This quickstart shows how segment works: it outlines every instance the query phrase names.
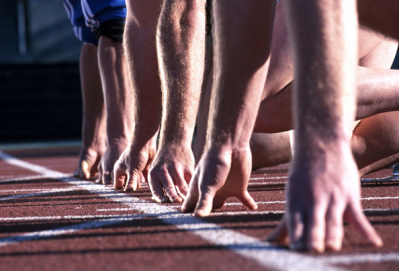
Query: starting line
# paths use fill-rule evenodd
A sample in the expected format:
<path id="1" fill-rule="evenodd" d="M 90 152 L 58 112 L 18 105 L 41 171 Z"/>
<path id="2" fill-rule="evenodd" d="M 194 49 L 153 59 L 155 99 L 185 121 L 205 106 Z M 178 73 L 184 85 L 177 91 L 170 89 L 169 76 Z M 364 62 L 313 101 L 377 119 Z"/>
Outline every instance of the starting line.
<path id="1" fill-rule="evenodd" d="M 112 189 L 112 188 L 101 185 L 97 185 L 87 181 L 78 180 L 70 177 L 65 177 L 65 174 L 40 166 L 25 162 L 3 153 L 0 150 L 0 159 L 10 164 L 42 174 L 42 177 L 51 176 L 59 176 L 57 179 L 66 183 L 77 186 L 96 194 L 129 207 L 132 210 L 139 211 L 141 214 L 117 216 L 92 216 L 93 221 L 78 224 L 71 226 L 19 235 L 0 239 L 0 246 L 62 235 L 77 231 L 86 229 L 97 228 L 145 217 L 153 217 L 161 220 L 180 229 L 185 230 L 204 239 L 218 246 L 222 246 L 246 258 L 254 260 L 261 266 L 278 270 L 343 270 L 340 268 L 331 266 L 330 264 L 346 263 L 349 258 L 356 262 L 367 262 L 367 259 L 374 259 L 370 262 L 391 260 L 392 261 L 399 261 L 399 253 L 356 255 L 313 257 L 290 251 L 272 245 L 254 238 L 219 226 L 213 223 L 206 222 L 202 219 L 178 212 L 173 208 L 155 203 L 145 201 Z M 30 194 L 41 194 L 40 193 L 28 193 Z"/>

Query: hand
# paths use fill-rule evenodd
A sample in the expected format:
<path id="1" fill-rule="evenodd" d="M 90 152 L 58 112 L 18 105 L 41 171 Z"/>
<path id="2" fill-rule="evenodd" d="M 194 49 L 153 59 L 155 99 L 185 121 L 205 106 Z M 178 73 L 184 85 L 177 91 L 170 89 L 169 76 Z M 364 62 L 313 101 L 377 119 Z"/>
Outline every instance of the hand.
<path id="1" fill-rule="evenodd" d="M 107 147 L 105 152 L 98 166 L 98 171 L 99 175 L 97 181 L 96 179 L 96 183 L 105 184 L 111 184 L 112 182 L 111 174 L 113 170 L 115 162 L 116 162 L 126 148 L 128 144 L 128 140 L 126 139 L 121 139 L 119 140 L 113 140 L 113 142 L 110 142 Z"/>
<path id="2" fill-rule="evenodd" d="M 195 163 L 193 154 L 189 146 L 170 144 L 163 149 L 159 149 L 151 168 L 150 173 L 149 183 L 154 200 L 161 203 L 173 202 L 174 203 L 181 203 L 184 199 L 188 192 L 188 183 L 192 177 Z"/>
<path id="3" fill-rule="evenodd" d="M 299 159 L 294 162 L 290 175 L 287 187 L 287 202 L 285 215 L 276 230 L 268 237 L 268 241 L 281 242 L 289 242 L 290 248 L 296 250 L 313 250 L 321 253 L 326 249 L 337 251 L 341 249 L 342 241 L 344 235 L 343 220 L 347 220 L 368 242 L 376 246 L 382 246 L 382 241 L 369 222 L 362 211 L 360 200 L 360 186 L 359 177 L 356 165 L 349 150 L 340 152 L 338 147 L 334 150 L 320 155 L 313 161 Z"/>
<path id="4" fill-rule="evenodd" d="M 156 152 L 156 143 L 155 139 L 149 142 L 143 146 L 139 146 L 136 144 L 134 144 L 125 149 L 125 150 L 114 165 L 113 175 L 114 177 L 114 188 L 117 189 L 123 188 L 126 191 L 136 191 L 140 186 L 140 182 L 145 182 L 147 179 L 149 168 L 155 156 Z"/>
<path id="5" fill-rule="evenodd" d="M 79 158 L 78 167 L 74 172 L 73 176 L 80 179 L 88 179 L 95 178 L 97 175 L 97 167 L 99 163 L 104 152 L 105 147 L 100 147 L 94 148 L 92 147 L 88 148 L 82 147 Z"/>
<path id="6" fill-rule="evenodd" d="M 247 191 L 248 182 L 251 171 L 251 154 L 249 148 L 239 152 L 214 152 L 207 150 L 203 155 L 195 171 L 194 176 L 190 183 L 189 192 L 186 199 L 183 204 L 182 211 L 187 212 L 194 211 L 194 216 L 208 216 L 213 209 L 221 208 L 229 197 L 237 197 L 244 205 L 250 209 L 256 209 L 257 205 Z"/>

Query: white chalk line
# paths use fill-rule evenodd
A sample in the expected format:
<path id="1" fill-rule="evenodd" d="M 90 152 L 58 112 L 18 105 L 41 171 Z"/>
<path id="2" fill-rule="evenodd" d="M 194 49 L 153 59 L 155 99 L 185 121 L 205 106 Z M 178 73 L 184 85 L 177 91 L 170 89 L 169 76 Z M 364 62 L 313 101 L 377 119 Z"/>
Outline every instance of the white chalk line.
<path id="1" fill-rule="evenodd" d="M 173 209 L 165 206 L 154 203 L 150 203 L 114 190 L 110 187 L 98 185 L 93 185 L 86 181 L 78 181 L 73 178 L 58 178 L 62 181 L 79 186 L 93 193 L 102 192 L 106 189 L 110 191 L 106 197 L 102 193 L 98 193 L 100 196 L 108 198 L 110 194 L 115 196 L 110 197 L 114 202 L 118 202 L 128 206 L 137 211 L 143 213 L 145 217 L 154 216 L 163 221 L 180 229 L 188 231 L 215 245 L 224 247 L 246 258 L 254 260 L 261 266 L 278 270 L 308 270 L 312 269 L 325 270 L 342 270 L 328 265 L 323 262 L 311 257 L 283 249 L 249 236 L 230 230 L 221 227 L 190 215 L 177 212 Z M 3 243 L 7 244 L 66 234 L 74 231 L 96 227 L 101 227 L 108 223 L 117 223 L 113 221 L 94 221 L 76 225 L 72 227 L 67 227 L 50 230 L 31 233 L 0 239 L 0 247 Z M 44 174 L 53 174 L 57 172 L 22 161 L 0 152 L 0 158 L 15 165 L 34 171 L 39 170 L 43 170 Z"/>
<path id="2" fill-rule="evenodd" d="M 399 253 L 364 253 L 366 254 L 349 255 L 327 256 L 320 256 L 319 259 L 320 259 L 331 264 L 343 264 L 347 265 L 363 263 L 371 263 L 394 262 L 398 262 L 399 260 Z"/>
<path id="3" fill-rule="evenodd" d="M 369 254 L 365 255 L 339 256 L 329 256 L 323 257 L 323 261 L 335 264 L 341 263 L 345 265 L 348 261 L 348 264 L 360 262 L 366 262 L 370 261 L 374 262 L 393 261 L 399 261 L 399 258 L 397 254 L 391 254 Z M 251 214 L 270 214 L 270 212 L 262 213 L 264 212 L 223 212 L 221 213 L 215 213 L 212 215 L 217 216 L 218 214 L 223 215 L 234 215 L 246 213 Z M 365 212 L 371 211 L 374 212 L 388 212 L 393 211 L 397 212 L 397 209 L 371 209 L 367 210 L 366 208 Z M 76 230 L 89 228 L 93 226 L 94 227 L 96 225 L 92 222 L 78 224 L 83 226 L 77 228 Z M 395 199 L 399 198 L 399 197 L 368 197 L 363 200 L 388 199 Z M 101 225 L 107 225 L 116 223 L 120 223 L 120 220 L 115 222 L 107 221 L 103 223 L 96 224 L 99 227 L 104 227 Z M 67 183 L 82 185 L 82 181 L 78 180 L 71 180 Z M 38 236 L 53 236 L 52 233 L 47 233 L 43 235 L 41 234 Z M 133 208 L 122 208 L 120 209 L 133 210 L 137 210 L 137 207 Z M 235 250 L 242 249 L 242 247 L 239 248 L 235 247 L 230 248 L 240 254 Z M 164 216 L 163 220 L 168 219 L 166 220 L 172 219 L 167 216 Z M 161 216 L 157 214 L 153 214 L 150 216 L 157 216 L 161 219 Z M 63 234 L 68 233 L 62 230 L 58 233 Z M 89 185 L 85 184 L 87 189 L 87 186 L 91 187 L 92 183 L 89 183 Z M 117 191 L 113 191 L 107 194 L 112 194 Z M 189 226 L 186 230 L 192 231 Z M 255 260 L 262 260 L 257 258 L 259 257 L 255 257 Z M 251 258 L 253 257 L 250 255 L 245 255 Z M 138 209 L 142 212 L 142 207 Z M 266 244 L 262 242 L 262 247 Z M 196 219 L 197 218 L 188 217 L 192 219 Z M 281 203 L 281 201 L 277 202 L 272 203 Z M 176 225 L 176 223 L 172 223 L 170 224 Z M 201 236 L 206 240 L 205 236 Z M 232 203 L 233 206 L 237 203 Z M 316 261 L 320 261 L 318 258 Z M 272 267 L 269 264 L 268 267 Z M 113 199 L 118 198 L 117 196 Z M 177 207 L 176 205 L 172 207 Z M 145 215 L 145 217 L 149 214 Z M 181 214 L 177 214 L 180 216 Z M 87 225 L 91 225 L 90 227 Z M 283 211 L 280 212 L 283 213 Z M 203 223 L 203 221 L 200 222 Z"/>

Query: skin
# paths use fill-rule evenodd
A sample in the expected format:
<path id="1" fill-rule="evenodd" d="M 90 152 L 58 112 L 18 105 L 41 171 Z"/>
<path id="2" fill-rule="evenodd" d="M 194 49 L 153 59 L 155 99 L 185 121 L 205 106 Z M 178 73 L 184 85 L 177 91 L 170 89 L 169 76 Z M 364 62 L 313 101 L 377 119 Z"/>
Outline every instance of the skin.
<path id="1" fill-rule="evenodd" d="M 194 158 L 191 148 L 191 143 L 198 106 L 203 74 L 203 66 L 205 51 L 205 1 L 135 1 L 128 1 L 128 15 L 124 42 L 128 59 L 135 95 L 135 117 L 136 121 L 132 143 L 120 158 L 114 168 L 115 181 L 115 188 L 138 189 L 140 181 L 148 179 L 154 200 L 158 202 L 182 202 L 187 192 L 187 183 L 191 178 L 194 167 Z M 154 151 L 157 133 L 162 120 L 158 152 Z M 156 48 L 153 46 L 156 33 Z M 158 76 L 158 65 L 160 73 L 161 81 Z"/>
<path id="2" fill-rule="evenodd" d="M 125 150 L 114 165 L 114 189 L 135 190 L 140 186 L 140 182 L 145 181 L 147 178 L 150 166 L 155 157 L 156 151 L 156 140 L 161 120 L 162 108 L 162 98 L 161 85 L 158 73 L 157 55 L 155 41 L 155 37 L 157 26 L 157 20 L 160 13 L 161 1 L 135 0 L 126 1 L 127 9 L 127 13 L 124 37 L 124 48 L 129 72 L 129 76 L 132 86 L 134 114 L 134 120 L 133 131 L 129 146 Z"/>
<path id="3" fill-rule="evenodd" d="M 295 61 L 295 76 L 294 87 L 295 149 L 287 186 L 286 202 L 286 211 L 283 219 L 275 233 L 268 240 L 282 240 L 288 237 L 290 248 L 297 250 L 310 249 L 321 253 L 325 249 L 340 250 L 343 237 L 343 221 L 344 217 L 366 240 L 377 246 L 383 245 L 381 239 L 367 220 L 361 209 L 359 175 L 349 145 L 352 129 L 352 123 L 355 117 L 357 45 L 356 3 L 354 1 L 306 0 L 300 2 L 287 0 L 287 9 L 289 16 L 289 32 L 293 41 Z"/>
<path id="4" fill-rule="evenodd" d="M 106 147 L 105 112 L 100 75 L 98 67 L 97 50 L 96 46 L 84 43 L 82 47 L 80 59 L 80 71 L 83 107 L 82 145 L 79 157 L 78 168 L 74 173 L 74 176 L 83 179 L 96 178 L 97 167 L 104 152 Z"/>
<path id="5" fill-rule="evenodd" d="M 133 120 L 132 92 L 130 91 L 127 68 L 124 56 L 122 43 L 114 41 L 107 37 L 101 36 L 99 40 L 98 53 L 98 60 L 102 86 L 103 86 L 105 106 L 106 108 L 106 121 L 107 147 L 98 168 L 99 170 L 99 176 L 98 183 L 109 184 L 112 182 L 111 174 L 115 163 L 127 146 L 131 137 Z"/>
<path id="6" fill-rule="evenodd" d="M 251 155 L 249 142 L 267 73 L 271 45 L 270 43 L 274 18 L 275 1 L 251 1 L 242 6 L 242 1 L 228 1 L 218 0 L 213 2 L 213 14 L 215 23 L 214 48 L 214 85 L 212 91 L 207 134 L 204 152 L 198 164 L 190 184 L 188 195 L 182 206 L 182 212 L 193 212 L 197 216 L 207 216 L 213 208 L 221 207 L 227 198 L 232 196 L 237 198 L 250 209 L 256 209 L 257 206 L 246 190 L 251 170 Z M 253 52 L 259 52 L 256 56 Z"/>
<path id="7" fill-rule="evenodd" d="M 162 124 L 160 134 L 159 148 L 151 168 L 149 182 L 153 197 L 157 202 L 182 202 L 186 195 L 188 190 L 187 184 L 191 178 L 194 170 L 194 157 L 191 147 L 192 135 L 193 135 L 204 71 L 205 45 L 205 0 L 193 1 L 175 1 L 165 0 L 163 4 L 157 30 L 157 47 L 162 88 L 163 100 L 162 104 L 163 108 Z"/>
<path id="8" fill-rule="evenodd" d="M 316 3 L 311 1 L 304 4 L 318 14 L 315 18 L 295 18 L 293 25 L 306 25 L 307 33 L 303 33 L 303 39 L 295 42 L 306 44 L 305 35 L 313 35 L 313 45 L 311 50 L 305 46 L 300 47 L 295 53 L 298 62 L 303 64 L 295 66 L 298 78 L 305 78 L 305 73 L 315 77 L 307 82 L 322 82 L 324 91 L 316 91 L 320 85 L 309 86 L 305 79 L 296 83 L 303 92 L 295 99 L 297 103 L 296 110 L 305 110 L 299 114 L 299 126 L 303 129 L 296 132 L 296 137 L 302 140 L 295 150 L 296 155 L 288 189 L 288 207 L 287 214 L 277 231 L 269 239 L 275 241 L 285 241 L 289 238 L 292 249 L 312 249 L 320 252 L 326 248 L 336 250 L 340 249 L 343 237 L 342 222 L 344 217 L 372 244 L 380 246 L 382 242 L 362 213 L 359 200 L 360 193 L 357 170 L 349 146 L 355 109 L 354 104 L 356 95 L 353 91 L 355 87 L 355 73 L 353 56 L 358 54 L 353 48 L 356 41 L 347 42 L 349 37 L 353 37 L 353 26 L 357 26 L 348 14 L 355 10 L 353 3 Z M 208 147 L 213 143 L 208 134 L 204 154 L 201 159 L 190 187 L 190 192 L 183 206 L 182 211 L 193 211 L 196 216 L 208 215 L 212 208 L 220 207 L 226 197 L 235 196 L 251 209 L 250 200 L 244 196 L 246 191 L 245 176 L 239 169 L 234 175 L 229 173 L 229 162 L 234 169 L 238 166 L 227 159 L 213 159 L 221 152 L 210 153 Z M 316 25 L 307 19 L 327 23 L 322 27 L 325 32 L 307 31 Z M 339 23 L 331 23 L 337 20 L 352 25 L 344 31 Z M 332 48 L 342 46 L 345 56 L 336 54 Z M 211 104 L 210 120 L 223 114 L 214 111 Z M 322 69 L 308 70 L 312 63 L 317 63 Z M 281 84 L 277 89 L 284 89 L 287 85 L 282 84 L 281 79 L 273 83 Z M 310 199 L 305 202 L 302 198 L 304 194 L 311 194 Z M 333 34 L 337 34 L 334 45 L 329 43 Z M 315 100 L 304 99 L 310 93 L 315 96 Z M 237 162 L 245 169 L 245 159 Z M 215 124 L 210 121 L 210 130 L 215 129 Z M 389 111 L 396 106 L 384 105 Z M 221 45 L 216 36 L 216 48 Z M 313 115 L 316 111 L 316 116 L 322 116 L 320 121 Z M 333 17 L 340 13 L 342 18 Z M 291 10 L 301 10 L 300 6 Z M 290 77 L 290 73 L 281 75 Z M 385 123 L 386 130 L 390 127 Z M 338 165 L 332 169 L 331 165 Z M 319 59 L 330 60 L 325 62 Z M 267 97 L 268 93 L 262 97 Z"/>

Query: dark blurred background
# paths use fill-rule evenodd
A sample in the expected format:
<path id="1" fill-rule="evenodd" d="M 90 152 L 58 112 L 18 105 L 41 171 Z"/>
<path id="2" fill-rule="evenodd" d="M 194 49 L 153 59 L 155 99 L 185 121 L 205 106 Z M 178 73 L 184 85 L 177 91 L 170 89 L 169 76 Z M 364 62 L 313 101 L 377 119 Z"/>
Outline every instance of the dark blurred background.
<path id="1" fill-rule="evenodd" d="M 81 103 L 79 68 L 78 64 L 81 44 L 75 37 L 61 0 L 1 0 L 0 17 L 0 143 L 54 140 L 64 140 L 79 139 L 81 132 L 81 118 L 82 114 Z"/>
<path id="2" fill-rule="evenodd" d="M 0 143 L 43 141 L 73 140 L 80 139 L 82 110 L 81 105 L 79 70 L 78 64 L 81 44 L 75 37 L 63 6 L 62 0 L 0 0 L 0 133 Z M 399 69 L 399 58 L 396 57 L 393 67 Z"/>

